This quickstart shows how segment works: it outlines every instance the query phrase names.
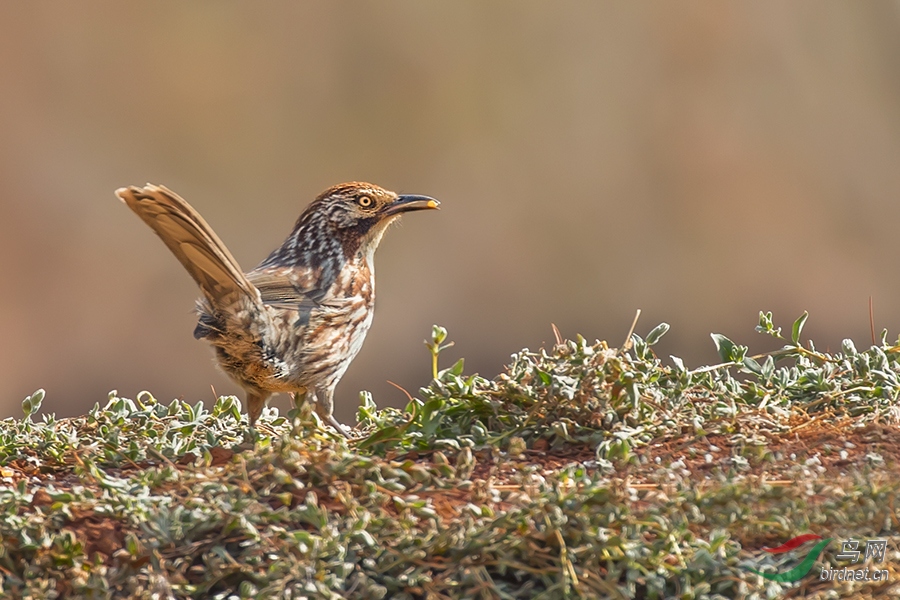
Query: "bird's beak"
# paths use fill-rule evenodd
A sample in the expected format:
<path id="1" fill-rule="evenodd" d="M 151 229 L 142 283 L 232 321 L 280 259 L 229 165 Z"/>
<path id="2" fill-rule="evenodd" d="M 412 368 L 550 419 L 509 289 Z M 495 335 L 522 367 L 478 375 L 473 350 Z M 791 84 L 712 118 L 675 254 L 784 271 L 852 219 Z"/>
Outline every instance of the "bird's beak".
<path id="1" fill-rule="evenodd" d="M 389 216 L 411 211 L 431 209 L 438 209 L 440 204 L 436 199 L 427 196 L 413 195 L 399 195 L 396 200 L 384 208 L 384 214 Z"/>

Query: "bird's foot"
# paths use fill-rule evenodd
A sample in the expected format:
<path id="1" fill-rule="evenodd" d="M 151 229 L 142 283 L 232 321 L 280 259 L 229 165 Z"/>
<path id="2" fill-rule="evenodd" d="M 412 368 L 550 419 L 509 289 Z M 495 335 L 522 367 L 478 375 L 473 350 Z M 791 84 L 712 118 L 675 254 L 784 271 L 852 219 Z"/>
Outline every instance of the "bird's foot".
<path id="1" fill-rule="evenodd" d="M 327 418 L 329 424 L 337 430 L 341 434 L 348 439 L 353 439 L 349 432 L 333 415 L 329 415 Z"/>

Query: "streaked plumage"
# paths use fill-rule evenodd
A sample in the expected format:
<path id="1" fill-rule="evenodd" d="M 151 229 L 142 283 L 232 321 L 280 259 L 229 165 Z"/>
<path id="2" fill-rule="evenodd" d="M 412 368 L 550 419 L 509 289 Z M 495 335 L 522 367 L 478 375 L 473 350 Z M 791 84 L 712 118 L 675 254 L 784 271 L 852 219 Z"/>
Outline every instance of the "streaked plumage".
<path id="1" fill-rule="evenodd" d="M 204 296 L 198 301 L 199 320 L 193 335 L 211 342 L 221 368 L 246 390 L 250 425 L 254 424 L 269 396 L 281 392 L 312 396 L 319 414 L 346 435 L 332 415 L 334 389 L 362 345 L 373 319 L 374 295 L 374 253 L 387 226 L 404 212 L 438 207 L 438 201 L 424 196 L 401 196 L 369 183 L 345 183 L 326 190 L 304 210 L 286 241 L 255 268 L 245 274 L 225 246 L 199 214 L 178 195 L 159 185 L 118 189 L 116 194 L 160 236 L 199 285 Z"/>

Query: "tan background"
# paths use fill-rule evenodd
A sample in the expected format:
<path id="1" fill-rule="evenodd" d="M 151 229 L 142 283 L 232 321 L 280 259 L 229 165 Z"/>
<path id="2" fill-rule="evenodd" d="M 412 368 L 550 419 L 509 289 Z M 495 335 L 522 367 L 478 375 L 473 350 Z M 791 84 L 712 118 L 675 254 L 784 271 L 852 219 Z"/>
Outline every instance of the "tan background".
<path id="1" fill-rule="evenodd" d="M 303 206 L 323 188 L 345 180 L 369 180 L 402 192 L 434 195 L 443 201 L 443 212 L 411 215 L 386 237 L 378 256 L 378 307 L 375 323 L 362 352 L 338 389 L 338 417 L 350 420 L 359 389 L 370 389 L 382 406 L 403 401 L 386 378 L 414 391 L 430 377 L 423 341 L 433 323 L 444 324 L 457 344 L 443 362 L 465 355 L 470 369 L 494 377 L 512 352 L 551 340 L 550 321 L 565 333 L 622 342 L 636 308 L 644 309 L 638 332 L 668 320 L 673 329 L 658 347 L 695 365 L 716 359 L 709 332 L 721 332 L 760 350 L 773 347 L 753 331 L 759 309 L 772 310 L 783 327 L 809 309 L 808 331 L 821 347 L 837 348 L 844 336 L 869 345 L 868 296 L 874 296 L 877 327 L 900 331 L 900 261 L 896 250 L 900 208 L 900 14 L 898 3 L 748 2 L 739 3 L 359 2 L 112 2 L 0 3 L 0 416 L 19 415 L 21 398 L 39 386 L 48 389 L 45 411 L 77 415 L 115 388 L 129 397 L 146 388 L 160 398 L 204 399 L 237 389 L 214 368 L 208 347 L 192 339 L 194 284 L 155 236 L 111 194 L 116 187 L 150 181 L 169 185 L 199 208 L 247 269 L 283 240 Z"/>

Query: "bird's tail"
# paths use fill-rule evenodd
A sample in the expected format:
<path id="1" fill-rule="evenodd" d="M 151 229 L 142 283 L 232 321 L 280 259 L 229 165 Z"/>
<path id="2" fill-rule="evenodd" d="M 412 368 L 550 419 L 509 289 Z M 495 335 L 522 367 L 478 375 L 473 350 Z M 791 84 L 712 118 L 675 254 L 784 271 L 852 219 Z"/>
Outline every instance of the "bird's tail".
<path id="1" fill-rule="evenodd" d="M 220 305 L 236 294 L 246 294 L 252 298 L 257 297 L 256 289 L 246 278 L 237 262 L 219 238 L 197 211 L 178 195 L 163 186 L 148 184 L 143 187 L 132 186 L 118 189 L 115 194 L 153 229 L 195 280 L 213 307 Z"/>

